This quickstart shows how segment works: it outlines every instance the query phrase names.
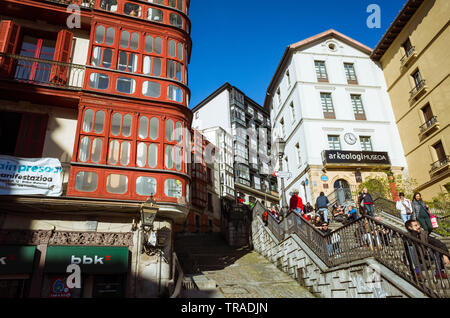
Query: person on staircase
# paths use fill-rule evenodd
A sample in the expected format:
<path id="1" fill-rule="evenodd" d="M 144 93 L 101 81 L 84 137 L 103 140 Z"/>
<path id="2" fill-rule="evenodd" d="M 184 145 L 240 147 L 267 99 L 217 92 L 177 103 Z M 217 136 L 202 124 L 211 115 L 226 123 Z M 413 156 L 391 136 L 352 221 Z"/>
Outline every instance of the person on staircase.
<path id="1" fill-rule="evenodd" d="M 364 207 L 366 211 L 368 216 L 374 217 L 373 199 L 369 193 L 367 188 L 364 188 L 363 191 L 361 198 L 360 204 L 364 204 Z"/>
<path id="2" fill-rule="evenodd" d="M 348 208 L 347 215 L 347 223 L 350 223 L 358 219 L 357 211 L 355 207 L 351 205 L 348 205 L 347 210 Z"/>
<path id="3" fill-rule="evenodd" d="M 324 195 L 324 192 L 320 192 L 320 194 L 318 198 L 316 200 L 316 208 L 318 212 L 318 213 L 322 218 L 324 222 L 328 222 L 328 206 L 329 202 L 328 198 Z"/>
<path id="4" fill-rule="evenodd" d="M 310 202 L 307 202 L 306 206 L 304 208 L 304 212 L 307 216 L 308 220 L 312 220 L 314 218 L 315 214 L 314 208 L 311 204 Z"/>
<path id="5" fill-rule="evenodd" d="M 396 209 L 400 211 L 403 222 L 406 223 L 406 221 L 410 220 L 413 212 L 413 207 L 412 209 L 411 201 L 405 198 L 405 194 L 401 191 L 399 194 L 399 199 L 396 203 Z"/>
<path id="6" fill-rule="evenodd" d="M 427 232 L 429 236 L 433 230 L 433 228 L 430 217 L 429 209 L 425 202 L 423 201 L 420 193 L 415 193 L 413 198 L 412 205 L 413 212 L 412 217 L 411 219 L 419 222 L 423 230 Z"/>
<path id="7" fill-rule="evenodd" d="M 290 199 L 289 210 L 290 212 L 293 211 L 297 212 L 299 215 L 303 215 L 304 214 L 303 209 L 303 203 L 301 197 L 297 194 L 299 194 L 299 190 L 297 189 L 293 189 L 292 195 Z"/>
<path id="8" fill-rule="evenodd" d="M 312 224 L 316 229 L 321 230 L 322 228 L 323 223 L 321 219 L 320 215 L 316 215 L 312 223 Z"/>
<path id="9" fill-rule="evenodd" d="M 422 228 L 420 223 L 416 220 L 409 220 L 404 224 L 409 234 L 418 239 L 422 242 L 429 244 L 449 254 L 449 251 L 447 247 L 444 243 L 437 239 L 432 237 Z M 414 243 L 415 242 L 406 243 L 408 248 L 407 251 L 408 258 L 410 262 L 410 267 L 412 274 L 414 274 L 413 267 L 414 264 L 415 274 L 418 280 L 421 280 L 421 272 L 425 269 L 422 260 L 428 258 L 425 254 L 423 258 L 416 255 L 415 250 L 418 251 L 421 247 Z M 431 263 L 436 265 L 435 277 L 438 279 L 440 278 L 447 279 L 447 275 L 445 271 L 445 267 L 449 262 L 448 256 L 435 251 L 428 249 L 428 253 L 431 258 L 434 262 Z"/>

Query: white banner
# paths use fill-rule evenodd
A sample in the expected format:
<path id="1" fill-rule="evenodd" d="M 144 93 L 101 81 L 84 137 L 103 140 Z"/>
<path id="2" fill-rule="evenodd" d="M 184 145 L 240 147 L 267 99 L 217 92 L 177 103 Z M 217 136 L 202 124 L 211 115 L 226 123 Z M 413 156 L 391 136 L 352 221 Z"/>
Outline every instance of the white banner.
<path id="1" fill-rule="evenodd" d="M 42 194 L 48 196 L 62 196 L 62 167 L 60 161 L 54 158 L 23 158 L 0 155 L 0 195 L 21 195 Z"/>

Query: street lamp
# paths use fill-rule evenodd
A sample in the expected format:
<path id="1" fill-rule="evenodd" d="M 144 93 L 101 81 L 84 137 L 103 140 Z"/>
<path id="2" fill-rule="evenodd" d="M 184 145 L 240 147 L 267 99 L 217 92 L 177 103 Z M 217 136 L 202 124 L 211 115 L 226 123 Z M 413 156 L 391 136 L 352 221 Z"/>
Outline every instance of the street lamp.
<path id="1" fill-rule="evenodd" d="M 285 233 L 285 237 L 287 237 L 288 230 L 287 217 L 288 211 L 288 207 L 285 193 L 285 189 L 284 178 L 281 178 L 282 203 L 281 214 L 285 220 L 285 227 L 284 225 Z M 282 138 L 278 137 L 276 141 L 276 142 L 278 149 L 278 155 L 280 160 L 279 165 L 280 171 L 283 171 L 283 160 L 286 144 L 286 140 L 285 142 Z"/>
<path id="2" fill-rule="evenodd" d="M 148 244 L 148 239 L 147 237 L 152 230 L 154 221 L 159 210 L 159 206 L 155 203 L 157 202 L 153 199 L 153 193 L 148 200 L 142 204 L 140 208 L 141 220 L 142 229 L 143 233 L 142 238 L 142 246 L 141 253 L 145 253 L 145 248 Z"/>

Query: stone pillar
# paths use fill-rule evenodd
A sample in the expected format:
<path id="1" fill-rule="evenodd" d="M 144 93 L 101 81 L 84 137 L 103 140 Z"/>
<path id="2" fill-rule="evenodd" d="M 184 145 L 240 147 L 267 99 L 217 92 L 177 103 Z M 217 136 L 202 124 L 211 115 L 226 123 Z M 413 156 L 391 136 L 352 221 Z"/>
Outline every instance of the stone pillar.
<path id="1" fill-rule="evenodd" d="M 172 224 L 168 221 L 156 221 L 153 228 L 157 235 L 157 241 L 159 241 L 163 238 L 164 242 L 156 247 L 152 248 L 149 254 L 145 253 L 141 254 L 141 249 L 140 242 L 138 242 L 137 254 L 138 262 L 137 270 L 136 295 L 137 298 L 155 298 L 161 296 L 167 296 L 167 287 L 170 279 L 172 258 L 171 249 L 172 244 L 171 240 Z"/>

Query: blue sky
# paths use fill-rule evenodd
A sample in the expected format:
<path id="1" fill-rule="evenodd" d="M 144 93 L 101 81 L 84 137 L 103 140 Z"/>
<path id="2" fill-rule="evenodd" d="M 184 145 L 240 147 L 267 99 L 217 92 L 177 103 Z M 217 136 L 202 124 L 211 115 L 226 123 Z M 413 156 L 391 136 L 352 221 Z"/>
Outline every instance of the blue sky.
<path id="1" fill-rule="evenodd" d="M 407 0 L 286 0 L 282 1 L 264 0 L 191 0 L 190 15 L 192 30 L 193 49 L 189 69 L 189 86 L 191 90 L 191 109 L 227 81 L 242 90 L 246 95 L 262 105 L 267 88 L 279 63 L 286 46 L 327 30 L 334 29 L 372 48 L 375 47 Z M 366 21 L 370 14 L 366 12 L 369 4 L 377 4 L 381 9 L 381 28 L 367 28 Z"/>

